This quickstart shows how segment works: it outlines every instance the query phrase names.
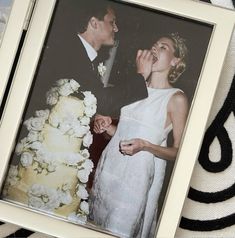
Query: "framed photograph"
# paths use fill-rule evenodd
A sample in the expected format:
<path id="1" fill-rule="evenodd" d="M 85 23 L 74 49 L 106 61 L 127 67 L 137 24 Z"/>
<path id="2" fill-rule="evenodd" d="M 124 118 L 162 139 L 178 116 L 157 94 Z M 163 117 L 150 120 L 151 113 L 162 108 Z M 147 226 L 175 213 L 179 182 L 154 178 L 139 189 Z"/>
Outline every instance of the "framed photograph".
<path id="1" fill-rule="evenodd" d="M 235 21 L 235 12 L 190 0 L 130 0 L 126 1 L 100 0 L 98 5 L 96 0 L 37 0 L 26 37 L 0 127 L 0 185 L 1 189 L 0 208 L 0 219 L 12 223 L 57 237 L 174 237 L 196 159 L 199 152 L 209 113 L 218 82 Z"/>
<path id="2" fill-rule="evenodd" d="M 17 51 L 24 29 L 26 30 L 28 15 L 32 6 L 34 1 L 30 0 L 25 0 L 20 2 L 13 0 L 0 0 L 0 63 L 1 67 L 0 84 L 0 103 L 2 102 L 4 93 L 10 76 L 11 71 Z"/>

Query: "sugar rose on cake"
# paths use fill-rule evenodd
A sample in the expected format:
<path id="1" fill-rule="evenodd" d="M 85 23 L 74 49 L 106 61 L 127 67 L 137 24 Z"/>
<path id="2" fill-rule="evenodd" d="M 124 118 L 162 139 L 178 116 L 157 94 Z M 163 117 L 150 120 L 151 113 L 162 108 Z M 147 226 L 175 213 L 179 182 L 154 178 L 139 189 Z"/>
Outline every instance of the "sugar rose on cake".
<path id="1" fill-rule="evenodd" d="M 50 108 L 36 111 L 34 115 L 23 123 L 28 132 L 27 136 L 21 139 L 16 146 L 15 151 L 19 163 L 10 167 L 3 192 L 4 198 L 41 211 L 64 217 L 73 222 L 82 223 L 86 222 L 89 211 L 89 207 L 87 201 L 89 195 L 86 189 L 86 184 L 93 167 L 93 162 L 88 158 L 90 157 L 88 149 L 92 142 L 92 136 L 89 124 L 97 109 L 97 99 L 91 92 L 87 91 L 83 92 L 79 90 L 80 86 L 78 82 L 73 79 L 61 79 L 56 82 L 56 86 L 51 88 L 47 93 L 46 98 L 46 102 Z"/>

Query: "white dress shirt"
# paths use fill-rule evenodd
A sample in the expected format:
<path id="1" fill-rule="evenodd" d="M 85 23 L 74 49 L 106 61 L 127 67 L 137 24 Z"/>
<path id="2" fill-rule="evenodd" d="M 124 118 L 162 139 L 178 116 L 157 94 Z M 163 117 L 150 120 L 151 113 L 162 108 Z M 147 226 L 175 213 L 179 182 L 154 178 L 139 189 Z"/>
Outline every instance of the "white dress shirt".
<path id="1" fill-rule="evenodd" d="M 83 44 L 89 58 L 92 63 L 94 60 L 97 56 L 98 55 L 96 50 L 80 35 L 78 33 L 78 36 L 80 39 L 82 43 Z"/>

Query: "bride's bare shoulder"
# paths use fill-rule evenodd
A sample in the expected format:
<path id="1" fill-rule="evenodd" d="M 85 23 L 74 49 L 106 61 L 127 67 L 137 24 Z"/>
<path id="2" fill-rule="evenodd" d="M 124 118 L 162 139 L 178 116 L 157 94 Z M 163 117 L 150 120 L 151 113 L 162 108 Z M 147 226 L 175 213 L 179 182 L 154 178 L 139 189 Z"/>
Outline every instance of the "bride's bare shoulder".
<path id="1" fill-rule="evenodd" d="M 183 110 L 188 109 L 188 101 L 187 96 L 181 91 L 180 91 L 176 92 L 176 93 L 172 95 L 171 99 L 169 100 L 168 107 L 168 111 Z"/>

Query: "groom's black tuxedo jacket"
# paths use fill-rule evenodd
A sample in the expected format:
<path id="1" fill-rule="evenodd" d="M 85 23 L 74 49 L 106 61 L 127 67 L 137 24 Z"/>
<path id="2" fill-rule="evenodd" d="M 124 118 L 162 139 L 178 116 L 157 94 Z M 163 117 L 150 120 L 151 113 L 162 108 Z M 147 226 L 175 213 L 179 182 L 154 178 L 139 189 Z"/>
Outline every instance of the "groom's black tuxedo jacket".
<path id="1" fill-rule="evenodd" d="M 51 87 L 55 85 L 56 80 L 63 78 L 74 79 L 81 85 L 80 89 L 83 91 L 91 91 L 97 98 L 97 113 L 104 115 L 109 115 L 113 117 L 118 117 L 121 107 L 141 99 L 147 97 L 147 92 L 144 79 L 141 75 L 136 74 L 122 75 L 120 69 L 118 77 L 126 77 L 125 79 L 117 80 L 115 86 L 113 87 L 104 88 L 103 85 L 98 76 L 97 66 L 93 67 L 84 47 L 78 36 L 75 33 L 72 38 L 70 38 L 69 42 L 58 41 L 55 39 L 44 51 L 42 59 L 37 71 L 36 77 L 32 92 L 31 98 L 29 101 L 29 109 L 26 117 L 30 117 L 35 110 L 43 109 L 49 107 L 45 104 L 46 100 L 46 93 Z M 113 76 L 117 78 L 117 75 Z"/>

